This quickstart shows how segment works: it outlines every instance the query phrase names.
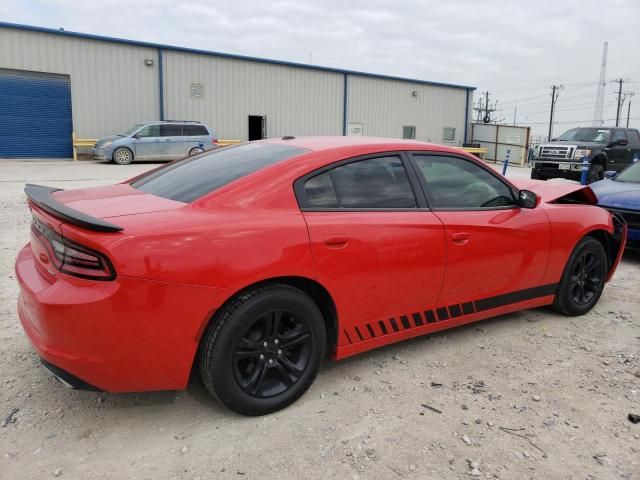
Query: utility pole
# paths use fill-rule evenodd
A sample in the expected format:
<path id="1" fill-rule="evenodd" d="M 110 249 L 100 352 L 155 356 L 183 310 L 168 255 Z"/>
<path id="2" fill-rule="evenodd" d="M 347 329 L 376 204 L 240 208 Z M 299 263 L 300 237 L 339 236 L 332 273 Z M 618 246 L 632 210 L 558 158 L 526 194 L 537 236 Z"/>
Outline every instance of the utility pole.
<path id="1" fill-rule="evenodd" d="M 517 103 L 514 107 L 514 116 L 513 123 L 514 127 L 516 125 L 517 109 Z"/>
<path id="2" fill-rule="evenodd" d="M 485 93 L 486 102 L 485 103 L 485 115 L 484 119 L 483 119 L 485 123 L 489 123 L 489 121 L 487 120 L 485 120 L 489 118 L 489 93 L 487 90 Z"/>
<path id="3" fill-rule="evenodd" d="M 560 91 L 563 87 L 563 85 L 552 85 L 551 105 L 550 114 L 549 124 L 548 141 L 551 141 L 552 137 L 555 105 Z"/>
<path id="4" fill-rule="evenodd" d="M 622 89 L 623 79 L 621 78 L 615 81 L 619 82 L 618 100 L 616 118 L 616 125 L 614 126 L 618 127 L 621 113 L 622 101 Z"/>
<path id="5" fill-rule="evenodd" d="M 631 100 L 629 100 L 628 106 L 627 119 L 626 124 L 626 128 L 629 128 L 630 113 L 631 105 Z"/>
<path id="6" fill-rule="evenodd" d="M 606 83 L 605 79 L 606 75 L 607 54 L 608 48 L 608 42 L 605 41 L 603 47 L 603 53 L 600 72 L 600 76 L 598 85 L 597 94 L 594 110 L 593 125 L 597 127 L 603 125 L 603 112 L 604 94 Z"/>

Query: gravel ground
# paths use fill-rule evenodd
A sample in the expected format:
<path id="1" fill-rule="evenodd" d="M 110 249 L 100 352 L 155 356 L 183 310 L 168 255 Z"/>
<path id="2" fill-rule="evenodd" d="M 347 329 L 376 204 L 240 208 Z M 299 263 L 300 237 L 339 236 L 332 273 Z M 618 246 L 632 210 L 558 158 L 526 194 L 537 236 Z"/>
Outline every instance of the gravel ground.
<path id="1" fill-rule="evenodd" d="M 68 478 L 73 479 L 263 479 L 288 478 L 435 479 L 490 478 L 513 479 L 640 479 L 640 426 L 629 423 L 627 413 L 640 413 L 640 255 L 628 252 L 596 308 L 585 317 L 567 318 L 544 309 L 526 311 L 404 342 L 324 367 L 310 391 L 292 407 L 267 417 L 243 418 L 222 408 L 196 383 L 186 391 L 133 394 L 100 394 L 67 390 L 45 373 L 22 331 L 14 308 L 18 291 L 12 267 L 17 252 L 28 239 L 29 217 L 22 192 L 25 181 L 70 188 L 112 183 L 146 170 L 154 165 L 119 166 L 89 162 L 1 162 L 0 167 L 0 373 L 0 420 L 19 408 L 0 428 L 0 479 Z M 527 176 L 528 171 L 512 168 L 509 176 Z"/>

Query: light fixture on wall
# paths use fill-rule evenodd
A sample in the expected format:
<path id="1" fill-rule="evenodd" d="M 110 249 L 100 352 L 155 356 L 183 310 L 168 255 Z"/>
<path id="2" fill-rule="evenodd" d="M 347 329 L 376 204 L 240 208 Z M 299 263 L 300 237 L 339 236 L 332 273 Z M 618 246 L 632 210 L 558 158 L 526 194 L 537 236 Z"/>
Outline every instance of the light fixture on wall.
<path id="1" fill-rule="evenodd" d="M 414 91 L 416 90 L 412 91 L 412 96 L 414 97 L 418 97 L 418 91 Z"/>
<path id="2" fill-rule="evenodd" d="M 145 65 L 150 67 L 154 65 L 154 60 L 152 59 L 145 59 L 144 62 Z"/>

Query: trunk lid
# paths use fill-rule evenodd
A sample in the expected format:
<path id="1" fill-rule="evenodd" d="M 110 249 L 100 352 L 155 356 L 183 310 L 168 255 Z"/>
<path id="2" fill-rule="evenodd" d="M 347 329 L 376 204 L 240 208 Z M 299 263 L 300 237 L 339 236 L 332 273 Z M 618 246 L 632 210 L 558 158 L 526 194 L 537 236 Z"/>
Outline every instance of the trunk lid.
<path id="1" fill-rule="evenodd" d="M 52 193 L 53 199 L 69 208 L 93 217 L 103 219 L 176 209 L 182 207 L 185 203 L 172 200 L 146 193 L 136 189 L 127 184 L 116 184 L 107 186 L 68 190 L 60 190 Z"/>

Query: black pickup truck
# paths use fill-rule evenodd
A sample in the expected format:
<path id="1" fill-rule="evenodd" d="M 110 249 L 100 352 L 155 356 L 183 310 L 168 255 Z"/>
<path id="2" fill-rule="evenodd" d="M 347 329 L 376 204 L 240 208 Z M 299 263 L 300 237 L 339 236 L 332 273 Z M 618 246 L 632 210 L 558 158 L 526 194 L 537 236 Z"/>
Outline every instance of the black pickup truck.
<path id="1" fill-rule="evenodd" d="M 635 129 L 612 127 L 589 127 L 587 128 L 572 128 L 551 142 L 539 145 L 535 150 L 531 162 L 532 166 L 531 175 L 532 179 L 546 180 L 552 178 L 564 178 L 577 180 L 581 178 L 582 159 L 587 156 L 589 163 L 587 182 L 591 183 L 603 179 L 605 170 L 620 171 L 630 164 L 640 160 L 640 133 Z"/>

